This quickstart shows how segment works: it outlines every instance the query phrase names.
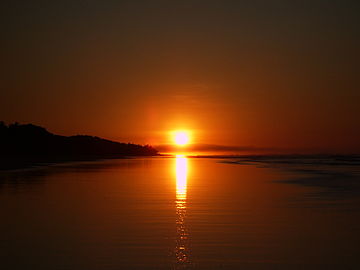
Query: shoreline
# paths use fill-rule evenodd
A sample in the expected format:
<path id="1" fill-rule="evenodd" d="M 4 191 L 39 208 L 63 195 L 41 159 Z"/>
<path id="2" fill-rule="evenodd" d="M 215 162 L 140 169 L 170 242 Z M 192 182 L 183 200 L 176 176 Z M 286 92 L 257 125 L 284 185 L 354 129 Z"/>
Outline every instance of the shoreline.
<path id="1" fill-rule="evenodd" d="M 73 162 L 81 162 L 105 160 L 150 157 L 158 157 L 171 158 L 177 155 L 165 154 L 159 154 L 153 155 L 88 155 L 66 156 L 0 156 L 0 172 L 11 171 L 23 169 L 29 169 Z M 312 163 L 310 159 L 319 159 L 323 161 L 316 165 L 343 165 L 360 166 L 360 155 L 321 155 L 315 154 L 313 155 L 187 155 L 188 158 L 227 159 L 231 160 L 231 159 L 235 160 L 234 163 L 253 162 L 257 163 L 294 164 L 308 164 L 308 162 Z"/>
<path id="2" fill-rule="evenodd" d="M 18 157 L 13 156 L 9 157 L 0 157 L 0 172 L 6 172 L 18 170 L 23 169 L 34 169 L 39 167 L 43 167 L 52 166 L 58 164 L 62 164 L 74 162 L 78 162 L 97 161 L 101 160 L 122 159 L 132 158 L 147 157 L 156 157 L 162 155 L 116 155 L 104 156 L 100 155 L 88 156 L 71 156 L 73 157 L 65 156 L 54 156 L 48 157 L 40 156 L 24 157 L 26 156 Z"/>

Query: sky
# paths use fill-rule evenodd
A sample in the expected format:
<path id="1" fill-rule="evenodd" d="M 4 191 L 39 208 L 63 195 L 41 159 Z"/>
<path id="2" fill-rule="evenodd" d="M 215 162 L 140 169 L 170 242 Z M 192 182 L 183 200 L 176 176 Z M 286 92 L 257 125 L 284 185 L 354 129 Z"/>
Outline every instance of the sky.
<path id="1" fill-rule="evenodd" d="M 188 129 L 196 149 L 218 150 L 286 152 L 299 153 L 360 153 L 360 90 L 359 85 L 360 1 L 326 0 L 299 1 L 295 0 L 208 1 L 134 1 L 28 1 L 4 1 L 0 10 L 1 56 L 0 120 L 8 122 L 32 123 L 46 127 L 49 131 L 63 135 L 88 134 L 119 141 L 158 145 L 171 144 L 171 130 Z"/>

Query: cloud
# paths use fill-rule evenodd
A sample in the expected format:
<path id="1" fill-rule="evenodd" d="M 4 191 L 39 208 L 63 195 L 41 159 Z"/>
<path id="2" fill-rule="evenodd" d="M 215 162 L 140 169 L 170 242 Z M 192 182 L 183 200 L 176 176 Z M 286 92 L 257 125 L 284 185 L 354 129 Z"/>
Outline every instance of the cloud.
<path id="1" fill-rule="evenodd" d="M 250 146 L 234 146 L 226 145 L 204 144 L 192 144 L 185 147 L 180 147 L 175 145 L 167 144 L 161 144 L 163 145 L 159 145 L 155 146 L 156 149 L 161 152 L 174 152 L 178 151 L 197 152 L 220 152 L 224 153 L 225 152 L 229 153 L 230 152 L 234 153 L 243 152 L 265 152 L 276 151 L 279 149 L 271 148 L 266 148 Z"/>

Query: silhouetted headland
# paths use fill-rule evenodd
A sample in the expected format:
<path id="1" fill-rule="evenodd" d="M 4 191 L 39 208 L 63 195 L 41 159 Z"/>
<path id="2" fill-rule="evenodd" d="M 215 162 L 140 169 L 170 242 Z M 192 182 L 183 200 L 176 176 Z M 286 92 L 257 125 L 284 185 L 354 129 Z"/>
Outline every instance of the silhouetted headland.
<path id="1" fill-rule="evenodd" d="M 49 132 L 44 128 L 31 124 L 20 124 L 16 123 L 8 125 L 0 121 L 0 169 L 14 169 L 49 163 L 69 161 L 78 161 L 99 159 L 108 158 L 120 158 L 128 156 L 151 156 L 158 155 L 158 151 L 149 145 L 140 145 L 129 143 L 121 143 L 108 140 L 97 137 L 84 135 L 68 136 L 62 136 L 53 134 Z"/>

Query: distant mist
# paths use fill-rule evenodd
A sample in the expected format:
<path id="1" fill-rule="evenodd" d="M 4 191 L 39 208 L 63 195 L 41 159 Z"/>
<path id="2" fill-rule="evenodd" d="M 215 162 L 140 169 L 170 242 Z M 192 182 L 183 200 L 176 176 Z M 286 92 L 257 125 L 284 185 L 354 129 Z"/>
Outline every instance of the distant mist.
<path id="1" fill-rule="evenodd" d="M 232 146 L 228 145 L 206 144 L 191 144 L 185 147 L 181 147 L 169 144 L 165 144 L 161 145 L 154 146 L 157 150 L 164 153 L 179 152 L 198 152 L 207 153 L 211 152 L 218 153 L 264 153 L 277 152 L 281 152 L 281 149 L 273 148 L 268 148 L 249 146 Z"/>

